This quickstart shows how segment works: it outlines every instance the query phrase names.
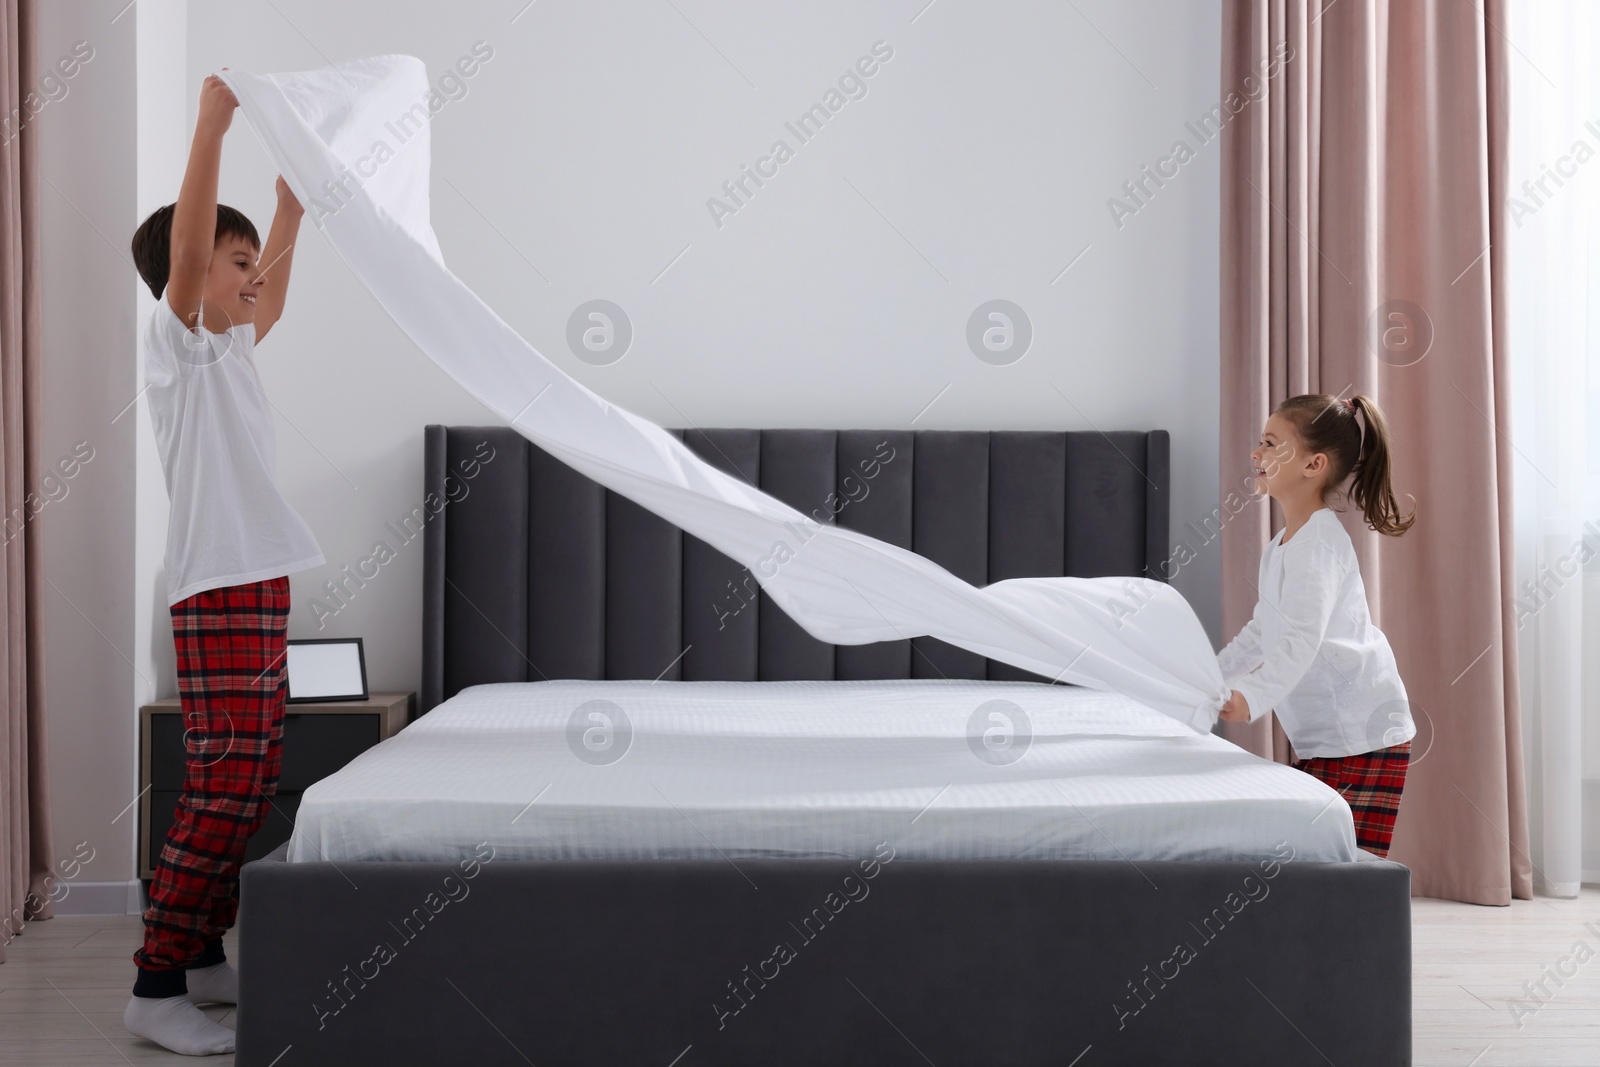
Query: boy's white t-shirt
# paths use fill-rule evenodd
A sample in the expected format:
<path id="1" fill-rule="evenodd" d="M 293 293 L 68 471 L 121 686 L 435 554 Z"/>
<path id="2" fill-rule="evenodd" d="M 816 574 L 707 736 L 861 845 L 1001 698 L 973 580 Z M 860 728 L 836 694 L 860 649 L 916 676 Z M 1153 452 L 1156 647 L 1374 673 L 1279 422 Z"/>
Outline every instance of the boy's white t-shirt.
<path id="1" fill-rule="evenodd" d="M 142 342 L 148 401 L 171 506 L 165 561 L 168 607 L 200 591 L 288 575 L 326 562 L 310 529 L 281 495 L 275 483 L 276 438 L 272 412 L 253 361 L 255 324 L 239 324 L 222 333 L 189 331 L 163 295 L 147 323 Z"/>
<path id="2" fill-rule="evenodd" d="M 1363 754 L 1412 739 L 1417 732 L 1392 650 L 1384 634 L 1371 623 L 1364 587 L 1350 535 L 1331 509 L 1318 508 L 1285 545 L 1281 529 L 1265 549 L 1259 566 L 1259 599 L 1250 621 L 1217 657 L 1227 685 L 1246 697 L 1252 722 L 1274 709 L 1299 759 Z"/>

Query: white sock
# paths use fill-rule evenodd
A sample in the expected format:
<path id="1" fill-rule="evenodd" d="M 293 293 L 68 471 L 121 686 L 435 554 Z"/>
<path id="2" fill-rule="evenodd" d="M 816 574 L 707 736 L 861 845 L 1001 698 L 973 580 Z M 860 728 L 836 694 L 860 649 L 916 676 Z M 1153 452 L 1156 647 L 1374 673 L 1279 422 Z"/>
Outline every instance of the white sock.
<path id="1" fill-rule="evenodd" d="M 124 1023 L 127 1030 L 137 1036 L 154 1042 L 173 1052 L 185 1055 L 207 1055 L 233 1052 L 235 1048 L 235 1035 L 233 1031 L 211 1020 L 185 995 L 166 998 L 131 997 L 124 1014 Z"/>
<path id="2" fill-rule="evenodd" d="M 215 965 L 203 968 L 191 968 L 186 971 L 187 992 L 188 999 L 195 1004 L 212 1002 L 237 1003 L 238 974 L 226 960 Z"/>

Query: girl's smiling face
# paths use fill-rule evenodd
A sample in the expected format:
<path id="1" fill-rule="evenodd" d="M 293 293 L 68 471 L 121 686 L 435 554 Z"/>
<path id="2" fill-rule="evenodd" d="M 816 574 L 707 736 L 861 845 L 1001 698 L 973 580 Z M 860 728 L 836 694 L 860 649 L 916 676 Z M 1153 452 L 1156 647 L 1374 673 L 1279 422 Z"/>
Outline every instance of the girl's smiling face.
<path id="1" fill-rule="evenodd" d="M 1304 483 L 1307 464 L 1302 461 L 1302 442 L 1291 421 L 1279 414 L 1273 414 L 1266 422 L 1257 446 L 1251 454 L 1254 491 L 1278 498 Z"/>

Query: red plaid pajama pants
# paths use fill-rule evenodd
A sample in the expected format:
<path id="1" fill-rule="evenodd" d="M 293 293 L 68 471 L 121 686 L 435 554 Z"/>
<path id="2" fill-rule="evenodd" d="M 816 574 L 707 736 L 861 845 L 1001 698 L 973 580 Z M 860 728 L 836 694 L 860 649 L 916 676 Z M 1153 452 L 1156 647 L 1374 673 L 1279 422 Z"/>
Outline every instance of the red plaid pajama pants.
<path id="1" fill-rule="evenodd" d="M 239 870 L 248 839 L 265 821 L 279 777 L 282 729 L 287 692 L 286 631 L 290 605 L 287 575 L 252 583 L 205 590 L 171 606 L 181 709 L 185 727 L 186 775 L 175 818 L 156 866 L 144 918 L 145 940 L 133 959 L 143 969 L 155 971 L 186 967 L 201 957 L 203 949 L 232 927 L 237 914 Z"/>
<path id="2" fill-rule="evenodd" d="M 1319 757 L 1294 761 L 1293 766 L 1320 779 L 1343 795 L 1352 810 L 1358 846 L 1381 857 L 1387 857 L 1409 763 L 1410 740 L 1400 744 L 1357 755 L 1341 757 Z"/>

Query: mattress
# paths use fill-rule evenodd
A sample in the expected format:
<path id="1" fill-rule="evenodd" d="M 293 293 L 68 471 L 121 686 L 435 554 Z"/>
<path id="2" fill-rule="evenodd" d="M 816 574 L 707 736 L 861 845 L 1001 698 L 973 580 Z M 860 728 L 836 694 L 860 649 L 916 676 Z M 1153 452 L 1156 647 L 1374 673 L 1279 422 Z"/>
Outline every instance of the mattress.
<path id="1" fill-rule="evenodd" d="M 1250 754 L 1217 736 L 1201 734 L 1127 697 L 1072 686 L 1025 682 L 943 679 L 843 681 L 551 681 L 470 686 L 304 792 L 286 857 L 291 861 L 463 860 L 488 844 L 495 859 L 576 860 L 819 858 L 858 859 L 888 855 L 918 859 L 1354 860 L 1357 855 L 1351 812 L 1340 794 L 1305 773 Z"/>

